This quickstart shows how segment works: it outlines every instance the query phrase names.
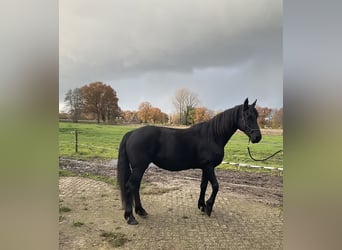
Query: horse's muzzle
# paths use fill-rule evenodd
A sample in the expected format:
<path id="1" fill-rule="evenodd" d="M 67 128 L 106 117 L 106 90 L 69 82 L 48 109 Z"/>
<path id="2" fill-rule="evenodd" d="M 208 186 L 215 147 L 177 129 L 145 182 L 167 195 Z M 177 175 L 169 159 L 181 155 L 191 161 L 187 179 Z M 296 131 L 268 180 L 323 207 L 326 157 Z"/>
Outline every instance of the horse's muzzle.
<path id="1" fill-rule="evenodd" d="M 258 133 L 252 134 L 250 138 L 250 139 L 252 143 L 256 143 L 260 142 L 260 141 L 262 138 L 262 136 L 260 132 Z"/>

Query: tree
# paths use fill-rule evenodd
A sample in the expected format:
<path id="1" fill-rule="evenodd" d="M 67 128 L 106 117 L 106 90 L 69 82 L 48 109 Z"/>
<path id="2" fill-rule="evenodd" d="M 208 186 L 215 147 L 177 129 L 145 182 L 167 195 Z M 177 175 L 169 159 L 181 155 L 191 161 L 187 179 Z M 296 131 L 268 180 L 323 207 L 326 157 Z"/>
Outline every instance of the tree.
<path id="1" fill-rule="evenodd" d="M 138 118 L 137 111 L 133 111 L 128 110 L 124 111 L 123 110 L 122 114 L 124 121 L 130 123 L 135 123 L 140 122 Z"/>
<path id="2" fill-rule="evenodd" d="M 118 105 L 118 98 L 116 97 L 116 93 L 109 85 L 105 85 L 104 88 L 104 94 L 102 100 L 103 111 L 102 112 L 102 118 L 103 122 L 108 121 L 113 121 L 117 115 L 118 116 L 120 112 L 121 114 L 121 110 Z"/>
<path id="3" fill-rule="evenodd" d="M 166 123 L 168 120 L 168 115 L 162 112 L 159 108 L 155 107 L 154 107 L 148 102 L 142 102 L 139 106 L 137 113 L 138 118 L 144 123 Z"/>
<path id="4" fill-rule="evenodd" d="M 275 109 L 272 115 L 272 119 L 271 122 L 272 128 L 283 128 L 283 108 L 278 109 L 280 110 L 276 109 Z"/>
<path id="5" fill-rule="evenodd" d="M 167 122 L 168 120 L 168 115 L 162 112 L 160 109 L 156 107 L 152 107 L 151 110 L 151 114 L 152 122 L 155 123 L 159 123 L 163 124 Z"/>
<path id="6" fill-rule="evenodd" d="M 179 114 L 177 113 L 172 113 L 171 115 L 170 113 L 169 120 L 170 124 L 174 125 L 178 123 L 179 118 Z"/>
<path id="7" fill-rule="evenodd" d="M 199 108 L 195 108 L 194 121 L 194 123 L 198 123 L 200 122 L 207 121 L 213 117 L 213 112 L 204 107 L 197 107 Z"/>
<path id="8" fill-rule="evenodd" d="M 168 114 L 167 114 L 163 112 L 161 112 L 160 117 L 160 118 L 159 122 L 163 124 L 165 124 L 169 122 L 169 118 Z"/>
<path id="9" fill-rule="evenodd" d="M 258 112 L 259 116 L 258 117 L 258 122 L 259 126 L 263 128 L 268 127 L 272 124 L 270 124 L 272 118 L 271 113 L 272 115 L 272 109 L 267 107 L 262 107 L 256 106 L 256 108 Z"/>
<path id="10" fill-rule="evenodd" d="M 66 94 L 64 101 L 69 109 L 69 114 L 71 115 L 73 122 L 78 122 L 78 120 L 79 120 L 84 107 L 83 98 L 82 100 L 81 92 L 79 88 L 75 88 L 74 90 L 70 89 L 69 90 Z"/>
<path id="11" fill-rule="evenodd" d="M 103 122 L 107 121 L 111 121 L 120 113 L 120 109 L 118 105 L 118 99 L 116 93 L 117 92 L 108 85 L 104 84 L 101 82 L 95 82 L 84 86 L 80 88 L 82 97 L 84 101 L 84 106 L 86 111 L 96 114 L 97 123 L 100 123 L 101 118 Z"/>
<path id="12" fill-rule="evenodd" d="M 139 119 L 144 123 L 147 123 L 152 120 L 152 105 L 148 102 L 142 102 L 139 106 L 137 114 Z"/>
<path id="13" fill-rule="evenodd" d="M 197 106 L 199 102 L 197 94 L 192 92 L 186 88 L 183 88 L 176 91 L 173 101 L 173 103 L 179 116 L 179 122 L 180 124 L 189 125 L 191 121 L 190 116 L 192 109 L 193 109 Z"/>

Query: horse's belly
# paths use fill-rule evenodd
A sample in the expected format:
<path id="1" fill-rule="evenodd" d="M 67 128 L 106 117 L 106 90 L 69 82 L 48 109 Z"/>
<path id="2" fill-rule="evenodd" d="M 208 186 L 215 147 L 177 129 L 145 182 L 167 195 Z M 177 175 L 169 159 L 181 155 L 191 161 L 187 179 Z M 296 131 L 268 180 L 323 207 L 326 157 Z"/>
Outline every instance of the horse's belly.
<path id="1" fill-rule="evenodd" d="M 171 171 L 176 171 L 185 170 L 193 168 L 196 168 L 196 166 L 194 166 L 194 164 L 178 161 L 165 161 L 159 160 L 161 161 L 155 160 L 157 161 L 153 161 L 154 164 L 159 167 L 163 169 L 165 169 Z"/>

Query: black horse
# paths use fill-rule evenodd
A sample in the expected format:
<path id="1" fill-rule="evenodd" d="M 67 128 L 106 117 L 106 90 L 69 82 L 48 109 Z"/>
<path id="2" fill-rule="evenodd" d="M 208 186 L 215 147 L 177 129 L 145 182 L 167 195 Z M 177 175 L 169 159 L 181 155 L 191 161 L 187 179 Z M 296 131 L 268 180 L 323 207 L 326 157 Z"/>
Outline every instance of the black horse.
<path id="1" fill-rule="evenodd" d="M 151 162 L 158 166 L 158 167 L 172 171 L 177 171 L 195 168 L 202 169 L 201 189 L 197 207 L 210 216 L 219 187 L 215 174 L 214 168 L 221 163 L 224 155 L 224 148 L 231 136 L 239 129 L 245 133 L 254 144 L 261 140 L 261 133 L 257 123 L 258 112 L 255 108 L 256 101 L 251 105 L 248 104 L 248 97 L 242 105 L 236 106 L 217 115 L 207 122 L 198 123 L 187 129 L 178 129 L 150 126 L 145 126 L 129 132 L 124 135 L 119 149 L 117 175 L 118 181 L 121 191 L 121 198 L 124 209 L 125 209 L 124 216 L 128 224 L 139 224 L 133 215 L 132 208 L 134 197 L 135 213 L 145 218 L 147 214 L 141 203 L 139 191 L 141 180 L 145 171 Z M 208 184 L 209 180 L 212 186 L 212 193 L 205 204 L 205 194 Z"/>

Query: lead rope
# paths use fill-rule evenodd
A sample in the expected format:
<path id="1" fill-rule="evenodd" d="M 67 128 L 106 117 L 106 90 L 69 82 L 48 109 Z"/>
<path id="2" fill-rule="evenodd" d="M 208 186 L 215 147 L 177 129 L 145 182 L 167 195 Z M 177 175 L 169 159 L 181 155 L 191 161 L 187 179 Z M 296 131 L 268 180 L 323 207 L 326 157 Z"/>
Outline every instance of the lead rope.
<path id="1" fill-rule="evenodd" d="M 249 139 L 247 147 L 250 158 L 255 161 L 265 161 L 273 157 L 277 154 L 283 151 L 282 149 L 280 150 L 279 150 L 271 155 L 263 159 L 255 159 L 251 154 L 249 146 L 250 142 L 250 139 Z"/>

